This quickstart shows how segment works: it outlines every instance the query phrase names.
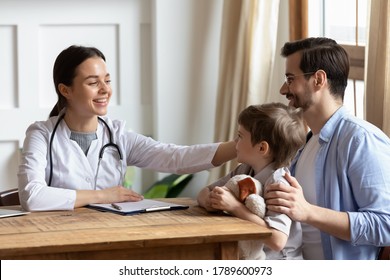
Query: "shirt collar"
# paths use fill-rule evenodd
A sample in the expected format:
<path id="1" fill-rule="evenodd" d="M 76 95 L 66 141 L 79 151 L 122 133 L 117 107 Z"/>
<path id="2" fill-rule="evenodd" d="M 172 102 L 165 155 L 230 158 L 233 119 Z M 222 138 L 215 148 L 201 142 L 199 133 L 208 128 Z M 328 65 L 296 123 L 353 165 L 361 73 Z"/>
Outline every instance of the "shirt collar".
<path id="1" fill-rule="evenodd" d="M 341 106 L 330 118 L 325 124 L 322 129 L 321 129 L 319 138 L 323 141 L 325 142 L 329 142 L 337 126 L 336 125 L 347 113 L 348 115 L 347 109 L 343 106 Z"/>
<path id="2" fill-rule="evenodd" d="M 258 173 L 254 176 L 254 178 L 260 181 L 262 185 L 266 185 L 265 184 L 268 178 L 272 175 L 275 170 L 274 166 L 274 162 L 272 162 L 265 167 Z"/>

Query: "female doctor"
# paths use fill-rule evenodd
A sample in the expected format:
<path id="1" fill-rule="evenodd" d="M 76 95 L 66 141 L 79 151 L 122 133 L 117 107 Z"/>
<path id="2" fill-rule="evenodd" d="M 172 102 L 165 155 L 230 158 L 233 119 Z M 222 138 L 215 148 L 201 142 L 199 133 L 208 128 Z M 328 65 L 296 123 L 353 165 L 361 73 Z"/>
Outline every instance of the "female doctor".
<path id="1" fill-rule="evenodd" d="M 58 96 L 58 101 L 50 114 L 50 118 L 46 121 L 35 122 L 27 128 L 18 175 L 18 181 L 20 201 L 24 209 L 31 211 L 60 210 L 68 210 L 94 203 L 110 203 L 128 201 L 138 201 L 144 199 L 141 195 L 122 186 L 126 168 L 131 165 L 143 168 L 153 169 L 159 172 L 180 173 L 193 173 L 219 165 L 235 157 L 235 141 L 221 143 L 186 146 L 161 143 L 145 136 L 126 130 L 124 121 L 112 120 L 105 116 L 112 92 L 110 84 L 110 75 L 107 70 L 104 56 L 97 48 L 77 46 L 70 46 L 59 54 L 55 62 L 53 72 L 54 85 Z"/>

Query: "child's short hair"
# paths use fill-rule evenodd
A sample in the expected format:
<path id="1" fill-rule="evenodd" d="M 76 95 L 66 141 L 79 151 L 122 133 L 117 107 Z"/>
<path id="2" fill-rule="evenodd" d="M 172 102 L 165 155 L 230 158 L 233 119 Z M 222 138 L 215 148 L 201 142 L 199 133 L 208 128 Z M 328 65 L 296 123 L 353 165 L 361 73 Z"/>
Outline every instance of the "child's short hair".
<path id="1" fill-rule="evenodd" d="M 302 111 L 281 103 L 266 103 L 268 104 L 256 105 L 252 105 L 243 110 L 238 117 L 238 124 L 244 127 L 251 135 L 251 142 L 254 145 L 262 141 L 266 141 L 270 147 L 272 153 L 274 157 L 274 161 L 277 169 L 278 168 L 289 165 L 294 157 L 298 149 L 305 143 L 307 130 L 303 120 Z"/>

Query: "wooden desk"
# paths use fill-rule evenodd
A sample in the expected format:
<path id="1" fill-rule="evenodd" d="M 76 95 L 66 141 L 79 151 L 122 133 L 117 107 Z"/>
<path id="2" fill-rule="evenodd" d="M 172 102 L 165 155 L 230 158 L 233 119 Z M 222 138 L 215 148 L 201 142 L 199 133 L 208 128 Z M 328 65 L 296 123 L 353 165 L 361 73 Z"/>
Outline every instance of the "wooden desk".
<path id="1" fill-rule="evenodd" d="M 256 224 L 226 215 L 212 214 L 197 206 L 195 201 L 191 199 L 168 199 L 172 202 L 190 205 L 188 210 L 167 211 L 143 214 L 132 216 L 124 216 L 83 208 L 69 211 L 36 212 L 23 216 L 0 219 L 0 259 L 152 259 L 237 259 L 238 255 L 237 245 L 239 240 L 261 239 L 271 236 L 271 232 L 267 229 Z"/>

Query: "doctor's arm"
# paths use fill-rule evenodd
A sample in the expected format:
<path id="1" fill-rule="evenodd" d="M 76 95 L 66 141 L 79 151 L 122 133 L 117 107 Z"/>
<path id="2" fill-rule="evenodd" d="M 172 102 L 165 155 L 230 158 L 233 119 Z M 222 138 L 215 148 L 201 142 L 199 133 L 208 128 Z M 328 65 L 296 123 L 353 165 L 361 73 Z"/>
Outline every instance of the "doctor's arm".
<path id="1" fill-rule="evenodd" d="M 212 160 L 212 164 L 215 166 L 218 166 L 226 162 L 235 158 L 236 158 L 236 142 L 234 141 L 230 141 L 228 142 L 224 142 L 220 143 Z"/>
<path id="2" fill-rule="evenodd" d="M 75 208 L 81 207 L 93 203 L 109 203 L 131 201 L 139 201 L 143 199 L 143 196 L 133 191 L 128 189 L 121 186 L 116 186 L 108 188 L 101 190 L 76 190 L 76 199 L 74 207 Z"/>

